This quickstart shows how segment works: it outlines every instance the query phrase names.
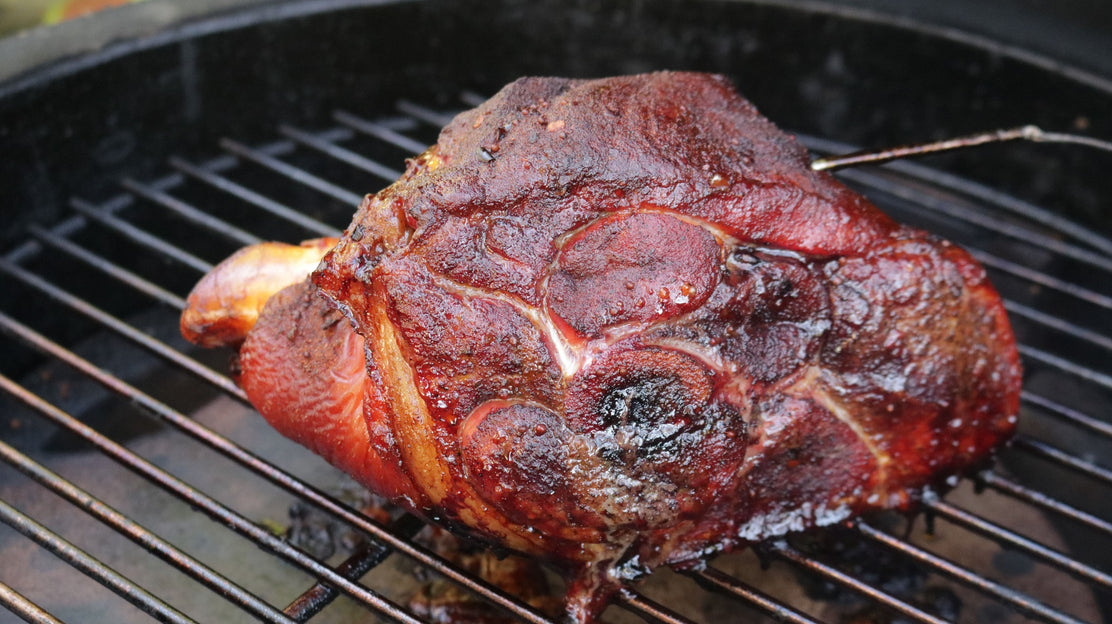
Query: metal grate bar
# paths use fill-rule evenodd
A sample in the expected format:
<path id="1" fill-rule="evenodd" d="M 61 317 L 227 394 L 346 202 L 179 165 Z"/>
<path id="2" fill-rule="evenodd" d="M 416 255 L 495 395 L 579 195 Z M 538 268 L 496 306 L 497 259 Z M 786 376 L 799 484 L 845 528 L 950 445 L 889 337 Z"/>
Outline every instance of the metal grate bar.
<path id="1" fill-rule="evenodd" d="M 994 597 L 1024 613 L 1045 621 L 1054 623 L 1085 624 L 1076 618 L 1044 604 L 1027 595 L 975 573 L 944 558 L 929 552 L 879 530 L 860 520 L 851 522 L 860 534 L 871 540 L 885 545 L 912 558 L 917 561 L 981 592 Z"/>
<path id="2" fill-rule="evenodd" d="M 1080 225 L 1049 211 L 973 181 L 908 161 L 897 161 L 883 164 L 880 169 L 888 169 L 940 188 L 945 188 L 994 205 L 1007 211 L 1068 235 L 1108 255 L 1112 255 L 1112 241 L 1093 230 Z M 809 135 L 796 134 L 805 144 L 815 150 L 828 153 L 846 153 L 861 151 L 860 147 Z M 848 170 L 844 173 L 860 174 L 861 170 Z"/>
<path id="3" fill-rule="evenodd" d="M 304 496 L 306 485 L 288 473 L 282 471 L 214 432 L 90 362 L 38 333 L 0 311 L 0 329 L 13 335 L 26 344 L 45 354 L 58 359 L 99 383 L 106 388 L 136 404 L 148 414 L 173 427 L 292 493 Z"/>
<path id="4" fill-rule="evenodd" d="M 271 214 L 301 227 L 315 235 L 337 237 L 342 233 L 339 229 L 321 222 L 220 175 L 209 169 L 197 166 L 181 158 L 173 157 L 169 160 L 172 167 L 183 173 L 255 206 Z"/>
<path id="5" fill-rule="evenodd" d="M 101 209 L 86 201 L 74 197 L 70 202 L 71 207 L 83 215 L 117 232 L 126 238 L 165 256 L 173 259 L 202 273 L 206 273 L 212 269 L 213 265 L 168 243 Z"/>
<path id="6" fill-rule="evenodd" d="M 254 455 L 96 366 L 0 312 L 0 328 L 11 333 L 37 349 L 61 360 L 113 391 L 131 400 L 162 421 L 200 441 L 287 491 L 318 506 L 377 540 L 460 584 L 527 621 L 542 624 L 550 621 L 516 598 L 464 572 L 438 556 L 408 541 L 407 536 L 399 536 L 373 522 L 344 504 Z"/>
<path id="7" fill-rule="evenodd" d="M 21 472 L 142 547 L 157 557 L 177 568 L 217 594 L 263 621 L 293 624 L 293 620 L 255 595 L 226 578 L 88 493 L 5 443 L 0 442 L 0 457 Z"/>
<path id="8" fill-rule="evenodd" d="M 1112 298 L 1102 294 L 1031 268 L 967 246 L 966 250 L 983 265 L 1002 271 L 1040 285 L 1057 291 L 1108 310 L 1112 310 Z"/>
<path id="9" fill-rule="evenodd" d="M 1080 459 L 1062 450 L 1052 446 L 1044 442 L 1032 439 L 1026 436 L 1017 436 L 1012 442 L 1014 447 L 1024 450 L 1091 478 L 1112 485 L 1112 470 L 1107 469 L 1089 462 Z"/>
<path id="10" fill-rule="evenodd" d="M 65 562 L 97 581 L 140 609 L 162 622 L 177 624 L 196 624 L 194 620 L 159 599 L 152 594 L 24 514 L 20 512 L 6 502 L 0 500 L 0 520 L 7 524 L 26 537 L 32 540 Z M 0 376 L 0 386 L 9 382 L 6 377 Z"/>
<path id="11" fill-rule="evenodd" d="M 1112 390 L 1112 376 L 1104 374 L 1087 367 L 1079 365 L 1069 360 L 1059 357 L 1038 349 L 1021 344 L 1018 348 L 1019 353 L 1025 358 L 1039 362 L 1103 387 Z"/>
<path id="12" fill-rule="evenodd" d="M 658 603 L 638 593 L 628 589 L 624 589 L 616 596 L 616 601 L 627 610 L 638 615 L 647 621 L 654 621 L 669 624 L 693 624 L 693 622 Z"/>
<path id="13" fill-rule="evenodd" d="M 995 473 L 986 471 L 977 477 L 985 486 L 1039 508 L 1052 512 L 1112 537 L 1112 523 L 1059 501 L 1047 495 L 1014 482 Z"/>
<path id="14" fill-rule="evenodd" d="M 1092 432 L 1105 437 L 1112 438 L 1112 424 L 1098 419 L 1074 409 L 1060 404 L 1052 400 L 1025 390 L 1021 392 L 1021 398 L 1025 403 L 1037 406 L 1045 410 L 1050 414 L 1064 421 L 1087 429 Z"/>
<path id="15" fill-rule="evenodd" d="M 125 178 L 120 183 L 122 187 L 135 195 L 160 206 L 188 221 L 206 228 L 242 245 L 251 245 L 261 242 L 260 238 L 225 221 L 200 210 L 162 190 L 156 189 L 129 178 Z"/>
<path id="16" fill-rule="evenodd" d="M 349 206 L 356 206 L 362 201 L 362 196 L 351 192 L 341 187 L 299 168 L 282 161 L 259 150 L 251 148 L 233 140 L 225 138 L 220 141 L 221 147 L 229 152 L 246 160 L 250 161 L 279 173 L 302 184 L 329 196 Z"/>
<path id="17" fill-rule="evenodd" d="M 412 155 L 416 155 L 422 153 L 428 149 L 428 145 L 415 140 L 381 124 L 373 122 L 341 110 L 333 112 L 333 118 L 340 123 L 365 134 L 378 138 L 399 148 Z"/>
<path id="18" fill-rule="evenodd" d="M 31 225 L 28 230 L 42 243 L 76 258 L 139 291 L 175 309 L 183 309 L 186 304 L 185 299 L 88 250 L 57 234 L 52 233 L 36 225 Z"/>
<path id="19" fill-rule="evenodd" d="M 908 162 L 898 162 L 888 165 L 893 169 L 940 187 L 956 190 L 966 195 L 989 203 L 1065 234 L 1107 255 L 1112 255 L 1112 239 L 1103 236 L 1093 229 L 1082 226 L 1047 210 L 973 181 L 938 170 L 925 167 Z"/>
<path id="20" fill-rule="evenodd" d="M 222 228 L 225 227 L 219 219 L 214 218 L 199 218 L 211 216 L 198 209 L 193 209 L 199 216 L 195 223 L 206 230 L 218 235 L 223 233 Z M 242 245 L 253 245 L 262 242 L 262 239 L 251 234 L 245 233 L 245 237 L 233 237 L 231 238 Z M 164 241 L 167 246 L 171 244 Z"/>
<path id="21" fill-rule="evenodd" d="M 391 182 L 397 180 L 403 172 L 392 168 L 328 141 L 301 130 L 288 125 L 282 125 L 279 129 L 282 134 L 302 145 L 309 147 L 336 159 Z"/>
<path id="22" fill-rule="evenodd" d="M 314 499 L 309 493 L 304 497 L 357 528 L 370 534 L 400 553 L 416 561 L 431 571 L 444 577 L 503 609 L 524 622 L 535 624 L 556 624 L 552 620 L 517 598 L 477 577 L 466 572 L 432 552 L 425 549 L 376 525 L 329 498 Z"/>
<path id="23" fill-rule="evenodd" d="M 1050 315 L 1016 302 L 1005 299 L 1004 306 L 1010 315 L 1017 316 L 1069 335 L 1100 347 L 1106 350 L 1112 351 L 1112 338 L 1082 327 L 1056 316 Z"/>
<path id="24" fill-rule="evenodd" d="M 318 582 L 293 601 L 284 609 L 285 613 L 299 622 L 304 622 L 318 613 L 339 596 L 340 592 L 328 584 Z M 386 559 L 393 551 L 376 542 L 369 542 L 364 544 L 334 569 L 338 574 L 355 581 Z M 421 520 L 409 514 L 405 514 L 391 524 L 389 531 L 404 538 L 411 538 L 425 526 Z"/>
<path id="25" fill-rule="evenodd" d="M 344 578 L 316 560 L 273 535 L 255 523 L 111 440 L 4 376 L 0 374 L 0 389 L 4 390 L 57 425 L 79 436 L 118 463 L 138 474 L 262 548 L 301 569 L 336 586 L 362 604 L 397 621 L 417 624 L 417 620 L 399 606 L 369 589 Z"/>
<path id="26" fill-rule="evenodd" d="M 1112 273 L 1112 258 L 1102 254 L 1096 253 L 1034 230 L 1002 219 L 997 215 L 990 214 L 964 202 L 958 202 L 956 198 L 943 199 L 932 193 L 923 193 L 922 189 L 908 184 L 903 180 L 893 180 L 885 176 L 858 170 L 846 170 L 841 176 L 956 220 L 972 224 L 1055 253 Z"/>
<path id="27" fill-rule="evenodd" d="M 702 570 L 685 573 L 704 586 L 741 599 L 757 607 L 771 616 L 778 621 L 790 624 L 820 624 L 817 620 L 734 578 L 712 567 L 708 567 Z"/>
<path id="28" fill-rule="evenodd" d="M 1020 550 L 1072 574 L 1081 579 L 1091 581 L 1112 589 L 1112 576 L 1065 555 L 1033 540 L 1027 538 L 965 510 L 940 500 L 925 501 L 925 507 L 943 518 L 993 539 L 1003 545 Z"/>
<path id="29" fill-rule="evenodd" d="M 6 584 L 0 582 L 0 605 L 2 605 L 29 624 L 64 624 L 64 623 L 38 606 Z"/>
<path id="30" fill-rule="evenodd" d="M 96 321 L 158 356 L 184 369 L 210 383 L 232 396 L 242 401 L 247 402 L 245 393 L 228 377 L 218 373 L 158 340 L 136 329 L 130 325 L 20 267 L 14 265 L 0 258 L 0 272 L 4 272 L 47 295 L 57 301 Z"/>
<path id="31" fill-rule="evenodd" d="M 872 586 L 804 554 L 792 547 L 786 541 L 780 540 L 767 545 L 769 551 L 797 565 L 846 587 L 917 621 L 932 624 L 946 624 L 946 621 L 939 618 Z"/>
<path id="32" fill-rule="evenodd" d="M 361 515 L 326 495 L 308 488 L 302 497 L 357 528 L 372 535 L 375 539 L 384 543 L 394 550 L 414 560 L 431 571 L 448 579 L 499 607 L 524 622 L 535 624 L 555 624 L 555 622 L 514 596 L 476 576 L 473 576 L 432 552 L 410 542 L 405 534 L 398 535 L 375 524 Z M 315 591 L 315 587 L 307 591 L 303 596 Z"/>
<path id="33" fill-rule="evenodd" d="M 424 122 L 437 128 L 441 128 L 449 124 L 455 115 L 442 113 L 406 99 L 401 99 L 396 102 L 396 110 Z"/>

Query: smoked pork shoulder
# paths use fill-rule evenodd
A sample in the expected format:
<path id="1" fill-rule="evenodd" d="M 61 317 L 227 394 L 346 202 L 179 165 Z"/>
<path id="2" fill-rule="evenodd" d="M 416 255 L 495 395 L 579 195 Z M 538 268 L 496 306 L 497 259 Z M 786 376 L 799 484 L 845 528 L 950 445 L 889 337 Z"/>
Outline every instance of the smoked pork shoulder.
<path id="1" fill-rule="evenodd" d="M 242 387 L 267 421 L 382 495 L 460 533 L 552 561 L 570 576 L 567 611 L 576 622 L 594 618 L 617 587 L 659 565 L 696 566 L 715 553 L 787 532 L 836 523 L 869 510 L 909 508 L 927 489 L 984 464 L 1015 429 L 1021 374 L 1014 338 L 999 297 L 969 253 L 937 237 L 896 223 L 829 175 L 810 170 L 807 151 L 763 117 L 721 77 L 694 73 L 658 73 L 593 80 L 522 78 L 444 127 L 437 144 L 409 161 L 402 179 L 364 200 L 341 239 L 232 257 L 197 285 L 190 309 L 214 311 L 203 327 L 183 318 L 183 332 L 195 337 L 221 333 L 221 309 L 240 323 L 215 341 L 238 345 Z M 263 268 L 284 250 L 299 260 L 280 292 Z M 251 329 L 220 299 L 238 287 L 248 308 L 266 303 Z M 308 279 L 304 267 L 323 257 Z"/>

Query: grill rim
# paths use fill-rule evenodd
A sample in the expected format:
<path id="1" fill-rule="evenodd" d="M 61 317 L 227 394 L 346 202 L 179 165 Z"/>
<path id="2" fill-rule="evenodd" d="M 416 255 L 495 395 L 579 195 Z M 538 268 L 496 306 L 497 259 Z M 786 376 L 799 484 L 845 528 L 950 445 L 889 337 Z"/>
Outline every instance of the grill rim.
<path id="1" fill-rule="evenodd" d="M 0 99 L 51 80 L 83 71 L 129 54 L 201 36 L 265 22 L 303 17 L 325 12 L 403 4 L 435 4 L 438 0 L 199 0 L 183 5 L 167 0 L 150 0 L 133 6 L 124 6 L 87 16 L 78 21 L 33 28 L 17 37 L 0 40 Z M 1039 51 L 1009 39 L 1002 33 L 990 34 L 977 31 L 976 15 L 964 21 L 965 7 L 955 1 L 956 8 L 935 13 L 916 11 L 915 5 L 894 8 L 882 2 L 866 0 L 719 0 L 734 3 L 776 7 L 877 24 L 968 45 L 1068 76 L 1079 82 L 1112 94 L 1112 58 L 1097 51 L 1073 59 L 1065 47 Z M 1080 19 L 1056 15 L 1045 9 L 1025 29 L 1028 33 L 1066 24 L 1076 32 L 1079 27 L 1087 34 L 1099 31 Z M 1089 43 L 1112 50 L 1112 38 L 1106 36 Z M 1108 66 L 1087 66 L 1081 60 L 1104 59 Z M 709 4 L 717 0 L 698 0 Z"/>

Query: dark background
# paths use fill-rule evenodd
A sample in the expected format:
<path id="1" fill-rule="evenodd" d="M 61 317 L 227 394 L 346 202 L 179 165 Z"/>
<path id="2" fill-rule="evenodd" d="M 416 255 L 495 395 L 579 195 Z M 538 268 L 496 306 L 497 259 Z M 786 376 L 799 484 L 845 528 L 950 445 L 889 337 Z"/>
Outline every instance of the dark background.
<path id="1" fill-rule="evenodd" d="M 1029 123 L 1109 137 L 1112 4 L 1094 1 L 1054 2 L 1008 0 L 980 3 L 859 0 L 841 2 L 641 1 L 622 2 L 602 0 L 367 2 L 332 0 L 277 2 L 214 0 L 187 3 L 151 0 L 0 41 L 0 167 L 0 250 L 18 240 L 27 222 L 55 222 L 74 192 L 96 199 L 108 193 L 120 176 L 154 174 L 170 153 L 203 153 L 226 133 L 247 139 L 266 136 L 280 120 L 311 125 L 337 106 L 370 113 L 388 106 L 398 95 L 445 103 L 463 88 L 486 93 L 523 74 L 600 75 L 662 69 L 698 69 L 729 74 L 766 115 L 786 128 L 871 147 L 939 138 L 959 133 Z M 1109 222 L 1091 184 L 1104 185 L 1108 159 L 1087 150 L 1039 146 L 953 157 L 964 175 L 1006 186 L 1023 199 L 1054 205 L 1085 224 L 1108 232 Z"/>

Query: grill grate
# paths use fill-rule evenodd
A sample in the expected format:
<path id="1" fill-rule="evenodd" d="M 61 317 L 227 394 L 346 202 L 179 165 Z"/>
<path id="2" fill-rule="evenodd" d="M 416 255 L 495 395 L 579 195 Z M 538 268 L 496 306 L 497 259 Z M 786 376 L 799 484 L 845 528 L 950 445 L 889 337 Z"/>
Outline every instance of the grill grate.
<path id="1" fill-rule="evenodd" d="M 421 523 L 406 515 L 386 526 L 368 518 L 355 506 L 226 435 L 190 416 L 198 395 L 240 406 L 247 402 L 216 356 L 191 348 L 175 336 L 182 295 L 197 278 L 236 247 L 266 239 L 291 240 L 339 233 L 372 177 L 388 183 L 402 173 L 388 165 L 423 149 L 452 115 L 402 99 L 393 116 L 370 120 L 342 110 L 333 114 L 334 127 L 314 132 L 282 124 L 278 141 L 254 147 L 229 139 L 220 141 L 220 154 L 196 162 L 175 156 L 168 160 L 173 172 L 155 181 L 122 180 L 120 194 L 102 201 L 73 198 L 73 216 L 49 230 L 32 226 L 29 240 L 0 259 L 0 281 L 30 298 L 48 300 L 53 323 L 21 308 L 0 311 L 3 350 L 20 351 L 44 368 L 63 365 L 120 402 L 232 462 L 238 471 L 228 479 L 259 477 L 286 497 L 307 502 L 365 535 L 369 541 L 343 562 L 333 563 L 305 552 L 275 535 L 264 524 L 175 474 L 172 458 L 142 456 L 134 439 L 90 426 L 62 394 L 0 374 L 0 397 L 15 415 L 18 404 L 141 477 L 149 488 L 164 491 L 303 574 L 305 590 L 283 598 L 263 591 L 257 578 L 230 579 L 222 562 L 190 554 L 77 483 L 88 475 L 66 476 L 46 465 L 56 456 L 0 441 L 0 457 L 16 471 L 107 526 L 233 606 L 241 616 L 268 622 L 325 621 L 338 593 L 388 620 L 421 621 L 375 584 L 355 581 L 387 561 L 401 559 L 423 567 L 529 623 L 552 621 L 532 607 L 412 540 Z M 997 579 L 992 567 L 934 547 L 933 538 L 885 516 L 849 522 L 837 531 L 929 576 L 989 606 L 962 618 L 1023 617 L 1046 622 L 1079 622 L 1098 617 L 1094 601 L 1108 600 L 1112 580 L 1099 553 L 1112 549 L 1112 523 L 1105 519 L 1112 472 L 1093 459 L 1112 446 L 1112 424 L 1103 419 L 1112 385 L 1107 363 L 1112 337 L 1105 334 L 1112 318 L 1112 241 L 1039 208 L 964 179 L 910 163 L 841 174 L 895 218 L 936 231 L 966 247 L 988 268 L 1015 322 L 1027 372 L 1022 433 L 995 468 L 976 476 L 976 487 L 1026 513 L 1047 514 L 1066 536 L 1083 532 L 1090 545 L 1081 549 L 1045 545 L 1044 530 L 1010 526 L 1008 519 L 978 515 L 974 505 L 929 499 L 923 507 L 929 529 L 940 519 L 947 525 L 934 534 L 968 532 L 981 549 L 995 541 L 1000 552 L 1018 556 L 1053 583 Z M 774 571 L 737 573 L 724 557 L 705 570 L 656 574 L 643 589 L 630 589 L 617 597 L 618 609 L 650 621 L 689 622 L 704 618 L 657 589 L 657 576 L 690 595 L 690 583 L 728 599 L 779 621 L 817 623 L 828 616 L 810 600 L 802 604 L 763 582 Z M 946 622 L 955 616 L 878 578 L 792 539 L 773 541 L 753 549 L 760 566 L 781 561 L 799 583 L 841 588 L 888 614 L 877 621 Z M 159 621 L 193 621 L 170 600 L 123 573 L 10 503 L 1 503 L 0 520 Z M 107 352 L 121 351 L 189 376 L 185 392 L 169 393 L 128 365 L 47 335 L 68 324 L 98 329 L 110 343 Z M 10 586 L 0 583 L 0 602 L 25 621 L 58 621 Z M 851 148 L 814 137 L 802 137 L 816 151 L 845 153 Z M 14 478 L 0 481 L 4 501 L 14 501 Z M 120 292 L 146 304 L 121 308 Z M 1080 592 L 1092 603 L 1079 605 L 1067 598 Z M 466 92 L 460 101 L 472 105 L 480 97 Z M 30 427 L 13 415 L 7 427 Z"/>

